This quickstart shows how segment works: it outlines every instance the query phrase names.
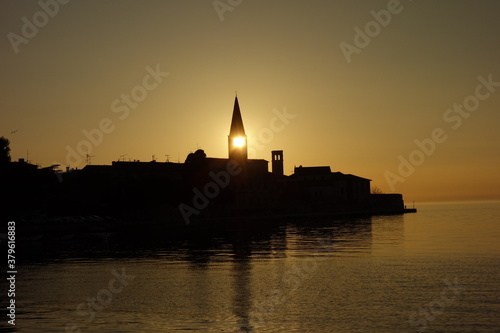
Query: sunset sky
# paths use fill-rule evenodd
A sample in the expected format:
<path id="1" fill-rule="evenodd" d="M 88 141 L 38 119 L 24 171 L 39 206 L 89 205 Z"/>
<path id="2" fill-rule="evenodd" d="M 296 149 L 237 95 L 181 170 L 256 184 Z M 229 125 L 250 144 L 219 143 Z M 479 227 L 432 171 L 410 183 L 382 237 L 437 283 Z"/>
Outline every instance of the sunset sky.
<path id="1" fill-rule="evenodd" d="M 209 157 L 227 157 L 227 140 L 236 90 L 249 144 L 249 157 L 269 160 L 273 149 L 284 149 L 285 173 L 292 174 L 294 166 L 330 165 L 333 170 L 369 178 L 381 191 L 403 193 L 405 201 L 500 199 L 500 1 L 488 1 L 364 1 L 178 0 L 69 1 L 65 0 L 18 1 L 7 0 L 0 3 L 1 58 L 0 135 L 10 139 L 12 159 L 24 158 L 43 167 L 58 164 L 85 167 L 85 154 L 78 154 L 78 149 L 91 148 L 92 164 L 110 164 L 121 157 L 149 162 L 154 154 L 158 161 L 184 161 L 187 154 L 201 147 Z M 84 131 L 93 134 L 94 144 L 86 145 Z M 76 152 L 70 159 L 68 151 Z"/>

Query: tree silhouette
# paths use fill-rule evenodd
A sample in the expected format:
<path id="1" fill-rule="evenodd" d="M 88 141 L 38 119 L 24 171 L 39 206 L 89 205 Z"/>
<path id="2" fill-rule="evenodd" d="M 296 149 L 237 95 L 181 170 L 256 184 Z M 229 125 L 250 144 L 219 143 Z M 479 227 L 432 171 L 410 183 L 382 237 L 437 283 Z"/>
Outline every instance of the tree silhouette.
<path id="1" fill-rule="evenodd" d="M 188 154 L 188 155 L 185 161 L 185 164 L 188 164 L 198 166 L 202 164 L 206 161 L 206 155 L 204 151 L 205 150 L 199 149 L 192 153 Z"/>
<path id="2" fill-rule="evenodd" d="M 371 194 L 384 194 L 384 193 L 378 186 L 374 185 L 372 185 L 371 190 Z"/>
<path id="3" fill-rule="evenodd" d="M 7 163 L 11 161 L 10 150 L 10 146 L 9 148 L 10 142 L 7 138 L 3 137 L 0 137 L 0 164 L 2 164 Z"/>
<path id="4" fill-rule="evenodd" d="M 190 187 L 204 185 L 208 176 L 208 172 L 207 158 L 205 152 L 201 149 L 197 149 L 194 153 L 190 153 L 187 157 L 184 164 L 183 176 L 188 182 Z"/>

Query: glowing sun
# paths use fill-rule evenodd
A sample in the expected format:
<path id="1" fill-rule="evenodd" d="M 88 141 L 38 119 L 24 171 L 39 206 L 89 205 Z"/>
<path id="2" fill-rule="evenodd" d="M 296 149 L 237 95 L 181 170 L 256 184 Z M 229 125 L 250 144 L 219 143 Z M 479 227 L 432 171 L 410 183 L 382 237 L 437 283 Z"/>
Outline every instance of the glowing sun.
<path id="1" fill-rule="evenodd" d="M 233 146 L 236 147 L 243 147 L 245 144 L 245 138 L 241 137 L 237 137 L 233 139 Z"/>

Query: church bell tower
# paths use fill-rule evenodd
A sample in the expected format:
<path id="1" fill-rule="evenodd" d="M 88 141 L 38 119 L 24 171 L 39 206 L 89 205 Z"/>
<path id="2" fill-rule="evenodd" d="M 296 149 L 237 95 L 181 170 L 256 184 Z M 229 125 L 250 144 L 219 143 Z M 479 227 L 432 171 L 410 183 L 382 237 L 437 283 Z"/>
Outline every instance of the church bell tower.
<path id="1" fill-rule="evenodd" d="M 228 138 L 228 155 L 229 159 L 234 160 L 241 164 L 245 163 L 248 157 L 247 154 L 247 137 L 245 133 L 241 114 L 240 110 L 237 95 L 235 99 L 230 130 Z"/>
<path id="2" fill-rule="evenodd" d="M 284 173 L 283 150 L 274 150 L 270 153 L 272 153 L 272 173 L 279 176 L 283 176 L 285 174 Z"/>

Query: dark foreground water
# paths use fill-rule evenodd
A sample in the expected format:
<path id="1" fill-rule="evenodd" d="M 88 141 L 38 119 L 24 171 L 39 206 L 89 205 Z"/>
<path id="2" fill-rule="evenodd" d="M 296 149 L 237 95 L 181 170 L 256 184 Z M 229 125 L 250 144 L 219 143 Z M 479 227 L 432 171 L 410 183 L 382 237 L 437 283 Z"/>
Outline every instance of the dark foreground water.
<path id="1" fill-rule="evenodd" d="M 24 332 L 350 332 L 500 332 L 500 203 L 422 204 L 417 214 L 375 217 L 366 219 L 313 219 L 309 221 L 292 221 L 257 232 L 251 228 L 213 232 L 203 231 L 181 235 L 175 233 L 150 235 L 147 230 L 140 230 L 134 235 L 112 234 L 98 234 L 82 239 L 77 238 L 48 242 L 37 241 L 28 249 L 19 253 L 16 282 L 16 326 L 8 325 L 4 309 L 0 329 Z M 2 284 L 2 306 L 5 310 L 6 285 Z"/>

